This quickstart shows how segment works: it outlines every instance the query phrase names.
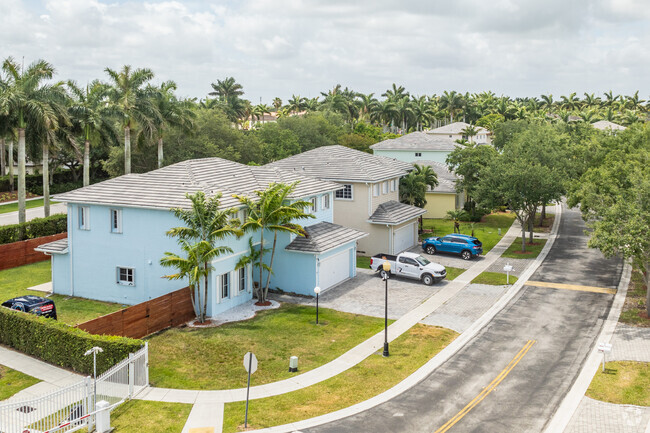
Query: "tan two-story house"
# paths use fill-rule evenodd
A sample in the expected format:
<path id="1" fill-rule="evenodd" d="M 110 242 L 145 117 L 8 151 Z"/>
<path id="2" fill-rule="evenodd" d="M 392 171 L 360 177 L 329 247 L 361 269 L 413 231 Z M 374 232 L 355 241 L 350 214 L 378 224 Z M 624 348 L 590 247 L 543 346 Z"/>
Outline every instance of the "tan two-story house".
<path id="1" fill-rule="evenodd" d="M 427 211 L 399 202 L 399 179 L 413 169 L 412 164 L 389 158 L 373 155 L 338 145 L 320 147 L 267 165 L 273 167 L 297 172 L 304 176 L 335 182 L 341 184 L 341 189 L 335 192 L 333 205 L 334 223 L 360 230 L 370 235 L 358 240 L 358 253 L 365 255 L 372 255 L 380 253 L 395 254 L 408 249 L 417 244 L 418 217 Z"/>

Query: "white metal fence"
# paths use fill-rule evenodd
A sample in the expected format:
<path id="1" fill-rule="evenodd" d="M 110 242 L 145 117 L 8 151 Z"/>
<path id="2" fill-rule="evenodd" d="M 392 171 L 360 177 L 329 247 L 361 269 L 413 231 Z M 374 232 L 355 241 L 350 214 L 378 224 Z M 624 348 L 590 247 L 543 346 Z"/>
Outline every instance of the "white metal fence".
<path id="1" fill-rule="evenodd" d="M 16 401 L 8 403 L 0 403 L 0 433 L 40 433 L 53 431 L 60 432 L 73 432 L 82 428 L 94 425 L 94 415 L 95 402 L 106 401 L 112 406 L 118 405 L 131 398 L 148 386 L 148 344 L 144 348 L 115 365 L 98 377 L 96 383 L 89 377 L 78 383 L 32 400 Z"/>

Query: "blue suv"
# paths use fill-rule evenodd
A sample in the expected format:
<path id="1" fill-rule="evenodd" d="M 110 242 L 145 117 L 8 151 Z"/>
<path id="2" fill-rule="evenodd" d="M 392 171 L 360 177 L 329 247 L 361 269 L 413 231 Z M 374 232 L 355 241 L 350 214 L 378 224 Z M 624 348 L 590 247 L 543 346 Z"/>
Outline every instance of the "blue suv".
<path id="1" fill-rule="evenodd" d="M 453 253 L 458 254 L 465 260 L 469 260 L 483 253 L 482 244 L 477 238 L 468 235 L 458 234 L 450 234 L 443 237 L 431 237 L 424 240 L 422 244 L 422 247 L 425 252 L 429 254 L 434 254 L 437 252 Z"/>

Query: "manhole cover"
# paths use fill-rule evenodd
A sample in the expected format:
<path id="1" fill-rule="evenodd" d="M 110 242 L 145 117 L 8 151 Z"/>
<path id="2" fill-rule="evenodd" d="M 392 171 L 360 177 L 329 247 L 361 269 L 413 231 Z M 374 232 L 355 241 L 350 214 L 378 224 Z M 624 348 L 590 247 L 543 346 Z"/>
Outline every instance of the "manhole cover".
<path id="1" fill-rule="evenodd" d="M 17 411 L 24 413 L 30 413 L 36 410 L 34 407 L 26 406 L 22 406 L 18 408 L 17 407 Z"/>

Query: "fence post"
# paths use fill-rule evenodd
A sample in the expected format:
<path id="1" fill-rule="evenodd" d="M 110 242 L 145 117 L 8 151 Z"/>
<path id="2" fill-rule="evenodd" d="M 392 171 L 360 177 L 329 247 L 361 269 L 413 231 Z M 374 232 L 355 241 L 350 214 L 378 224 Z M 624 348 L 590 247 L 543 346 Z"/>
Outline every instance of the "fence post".
<path id="1" fill-rule="evenodd" d="M 145 387 L 149 387 L 149 361 L 148 346 L 148 342 L 145 342 L 145 358 L 144 362 L 145 376 Z"/>
<path id="2" fill-rule="evenodd" d="M 106 401 L 102 401 L 97 402 L 96 409 L 99 412 L 96 414 L 97 420 L 97 433 L 107 433 L 111 431 L 110 422 L 110 412 L 107 408 L 111 405 Z"/>
<path id="3" fill-rule="evenodd" d="M 134 391 L 135 367 L 133 361 L 134 355 L 135 354 L 131 353 L 129 354 L 128 371 L 129 379 L 128 377 L 129 385 L 128 398 L 132 398 Z"/>
<path id="4" fill-rule="evenodd" d="M 93 383 L 89 375 L 85 379 L 85 388 L 87 397 L 86 400 L 86 410 L 84 414 L 88 414 L 89 413 L 94 412 L 96 397 L 93 393 L 94 388 Z M 91 416 L 87 418 L 88 431 L 92 431 L 95 423 L 94 421 L 95 417 Z"/>

